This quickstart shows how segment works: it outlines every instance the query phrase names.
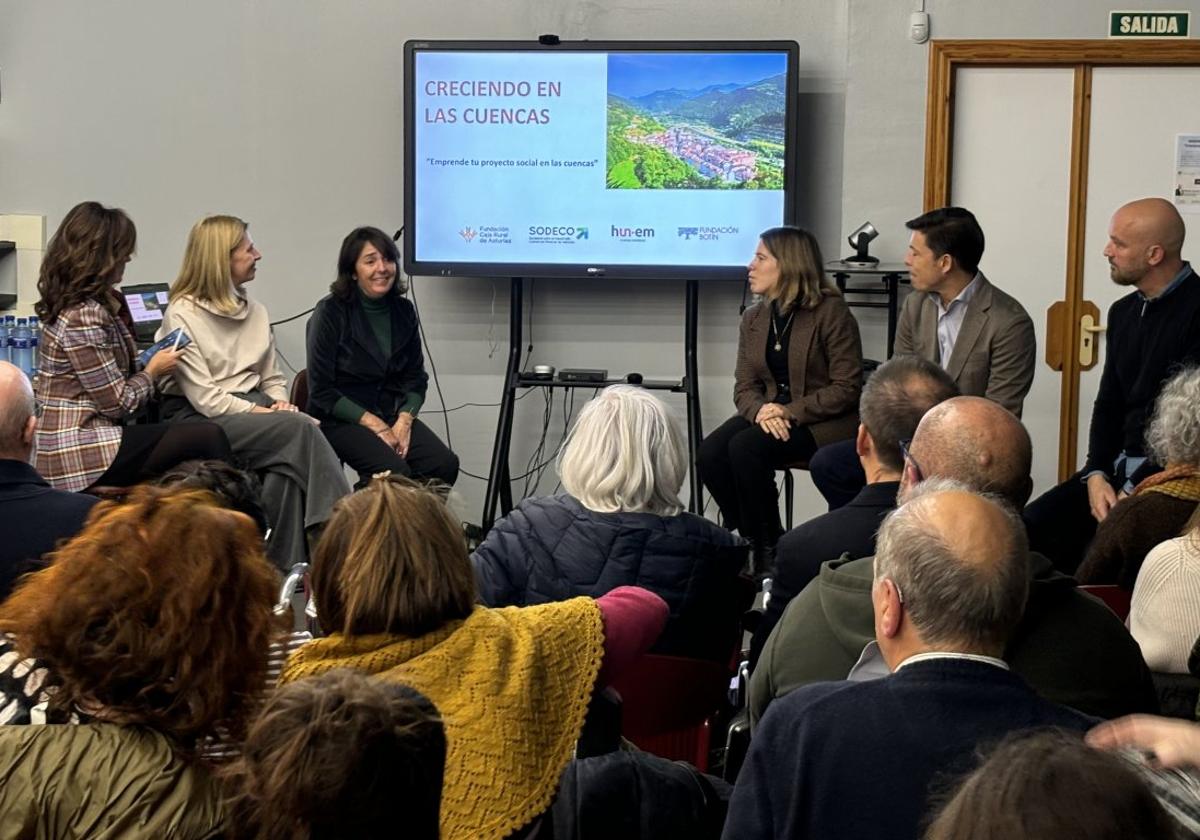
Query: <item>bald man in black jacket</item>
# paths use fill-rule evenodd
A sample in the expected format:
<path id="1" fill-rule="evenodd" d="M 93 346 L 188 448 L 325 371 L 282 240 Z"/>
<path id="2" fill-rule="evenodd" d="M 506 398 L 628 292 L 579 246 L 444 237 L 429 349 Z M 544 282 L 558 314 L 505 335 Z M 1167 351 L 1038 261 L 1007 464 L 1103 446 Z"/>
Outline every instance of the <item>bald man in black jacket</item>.
<path id="1" fill-rule="evenodd" d="M 19 575 L 44 567 L 42 556 L 55 548 L 59 542 L 78 533 L 97 499 L 88 495 L 55 490 L 30 466 L 37 410 L 30 382 L 18 368 L 7 362 L 0 361 L 0 536 L 0 602 L 8 597 Z"/>

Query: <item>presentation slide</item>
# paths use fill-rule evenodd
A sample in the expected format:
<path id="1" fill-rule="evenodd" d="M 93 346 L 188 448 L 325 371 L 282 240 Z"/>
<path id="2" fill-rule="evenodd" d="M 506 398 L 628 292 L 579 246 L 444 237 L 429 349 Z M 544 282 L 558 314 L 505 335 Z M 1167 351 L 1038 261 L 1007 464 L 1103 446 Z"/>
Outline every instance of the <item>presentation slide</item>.
<path id="1" fill-rule="evenodd" d="M 441 51 L 417 51 L 414 58 L 412 120 L 414 212 L 414 257 L 417 262 L 669 266 L 741 266 L 749 262 L 760 230 L 783 223 L 787 112 L 787 52 L 747 51 L 741 52 Z"/>
<path id="2" fill-rule="evenodd" d="M 168 303 L 169 292 L 165 288 L 160 290 L 133 292 L 124 295 L 134 323 L 160 322 L 163 318 L 163 313 Z"/>

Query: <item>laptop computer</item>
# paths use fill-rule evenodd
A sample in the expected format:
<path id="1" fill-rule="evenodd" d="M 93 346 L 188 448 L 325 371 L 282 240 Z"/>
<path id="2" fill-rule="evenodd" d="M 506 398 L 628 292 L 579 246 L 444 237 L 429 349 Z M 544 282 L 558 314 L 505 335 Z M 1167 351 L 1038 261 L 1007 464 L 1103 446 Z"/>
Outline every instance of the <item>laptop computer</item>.
<path id="1" fill-rule="evenodd" d="M 168 302 L 169 285 L 164 283 L 121 286 L 120 290 L 126 301 L 133 319 L 135 330 L 135 339 L 139 348 L 145 348 L 154 343 L 154 336 L 162 322 Z"/>

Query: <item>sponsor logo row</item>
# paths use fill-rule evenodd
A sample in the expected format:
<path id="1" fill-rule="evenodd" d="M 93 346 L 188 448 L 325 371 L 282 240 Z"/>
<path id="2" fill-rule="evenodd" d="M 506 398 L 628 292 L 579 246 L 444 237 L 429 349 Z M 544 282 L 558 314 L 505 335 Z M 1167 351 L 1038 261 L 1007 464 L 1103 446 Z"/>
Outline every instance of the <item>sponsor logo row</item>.
<path id="1" fill-rule="evenodd" d="M 570 244 L 591 239 L 597 232 L 585 225 L 554 224 L 550 225 L 530 225 L 523 231 L 526 241 L 531 244 Z M 458 230 L 459 236 L 467 243 L 511 245 L 515 237 L 508 226 L 475 226 L 467 225 Z M 689 241 L 714 241 L 726 236 L 739 234 L 739 228 L 735 226 L 682 226 L 676 228 L 676 237 Z M 609 225 L 608 238 L 618 241 L 634 243 L 652 241 L 659 235 L 655 227 L 637 227 L 618 225 Z"/>

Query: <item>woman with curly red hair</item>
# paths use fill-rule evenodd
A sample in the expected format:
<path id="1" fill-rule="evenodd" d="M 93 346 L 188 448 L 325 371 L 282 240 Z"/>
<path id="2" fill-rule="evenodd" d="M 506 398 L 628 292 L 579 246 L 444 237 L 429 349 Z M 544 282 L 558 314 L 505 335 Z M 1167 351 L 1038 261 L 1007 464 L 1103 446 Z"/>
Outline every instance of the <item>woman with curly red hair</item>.
<path id="1" fill-rule="evenodd" d="M 221 731 L 238 735 L 263 684 L 275 621 L 272 608 L 278 578 L 263 552 L 261 536 L 250 517 L 221 507 L 209 493 L 144 487 L 136 490 L 124 504 L 99 504 L 81 534 L 50 556 L 50 567 L 24 578 L 0 610 L 0 724 L 87 723 L 93 726 L 0 726 L 0 814 L 72 815 L 73 825 L 88 824 L 80 836 L 95 836 L 115 821 L 161 817 L 164 810 L 183 820 L 221 821 L 215 786 L 192 761 L 203 738 Z"/>

